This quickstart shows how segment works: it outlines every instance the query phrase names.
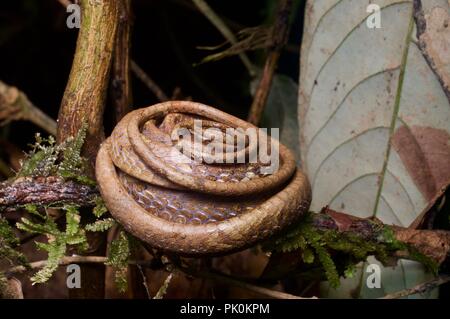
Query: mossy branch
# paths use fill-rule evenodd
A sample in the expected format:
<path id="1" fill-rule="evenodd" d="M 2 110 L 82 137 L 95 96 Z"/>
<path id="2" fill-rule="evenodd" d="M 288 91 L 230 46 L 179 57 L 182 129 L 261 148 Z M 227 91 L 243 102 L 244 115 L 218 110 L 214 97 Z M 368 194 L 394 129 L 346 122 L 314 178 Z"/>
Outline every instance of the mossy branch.
<path id="1" fill-rule="evenodd" d="M 80 131 L 83 122 L 87 122 L 88 127 L 86 139 L 81 153 L 88 161 L 87 176 L 94 178 L 94 163 L 100 144 L 104 140 L 103 117 L 111 67 L 115 41 L 120 18 L 120 0 L 80 0 L 81 10 L 81 26 L 78 36 L 76 50 L 69 78 L 62 101 L 58 117 L 57 143 L 60 143 Z M 70 290 L 70 296 L 74 298 L 104 298 L 104 267 L 93 266 L 82 270 L 83 288 L 76 290 Z M 90 253 L 104 254 L 105 246 L 105 237 L 100 233 L 89 240 L 90 248 Z"/>
<path id="2" fill-rule="evenodd" d="M 450 232 L 437 230 L 418 230 L 386 225 L 375 219 L 363 219 L 342 213 L 334 211 L 326 207 L 318 214 L 309 214 L 296 226 L 286 234 L 272 240 L 265 244 L 265 249 L 274 252 L 272 256 L 273 261 L 269 263 L 263 276 L 266 279 L 275 279 L 296 271 L 301 265 L 306 266 L 307 272 L 320 267 L 332 286 L 338 287 L 340 276 L 350 276 L 355 265 L 370 256 L 375 256 L 378 260 L 386 265 L 395 265 L 398 259 L 408 259 L 420 262 L 430 271 L 437 274 L 441 265 L 447 260 L 450 250 Z M 286 267 L 285 260 L 281 255 L 295 256 L 290 267 Z M 279 264 L 283 264 L 284 268 L 280 269 Z"/>

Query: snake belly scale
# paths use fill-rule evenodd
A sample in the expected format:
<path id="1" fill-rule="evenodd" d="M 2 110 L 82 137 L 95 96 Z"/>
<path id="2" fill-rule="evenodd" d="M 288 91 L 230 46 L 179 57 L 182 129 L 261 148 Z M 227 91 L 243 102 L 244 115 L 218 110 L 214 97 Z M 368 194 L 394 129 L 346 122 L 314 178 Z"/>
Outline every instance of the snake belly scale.
<path id="1" fill-rule="evenodd" d="M 258 161 L 250 163 L 218 163 L 197 159 L 202 153 L 185 145 L 184 152 L 174 146 L 171 134 L 175 129 L 186 129 L 192 131 L 195 121 L 201 120 L 207 128 L 214 128 L 226 136 L 228 128 L 257 129 L 252 124 L 203 104 L 186 101 L 172 101 L 158 104 L 131 112 L 118 123 L 112 134 L 101 146 L 96 161 L 96 174 L 101 194 L 111 214 L 127 231 L 156 248 L 185 255 L 219 255 L 243 249 L 269 237 L 296 221 L 308 210 L 311 198 L 310 184 L 302 171 L 296 167 L 293 155 L 289 149 L 275 141 L 279 155 L 279 168 L 270 174 L 263 173 L 264 164 Z M 242 152 L 248 153 L 259 146 L 245 139 L 245 149 L 227 148 L 229 155 L 234 159 Z M 264 134 L 257 136 L 274 142 L 271 138 Z"/>

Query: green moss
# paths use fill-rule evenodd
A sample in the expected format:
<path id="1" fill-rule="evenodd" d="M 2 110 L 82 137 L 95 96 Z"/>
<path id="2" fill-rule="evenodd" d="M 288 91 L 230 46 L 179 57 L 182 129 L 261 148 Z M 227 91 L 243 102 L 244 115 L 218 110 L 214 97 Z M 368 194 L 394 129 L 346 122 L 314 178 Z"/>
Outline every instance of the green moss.
<path id="1" fill-rule="evenodd" d="M 25 256 L 21 253 L 16 250 L 20 243 L 14 232 L 13 228 L 9 224 L 7 220 L 0 216 L 0 260 L 6 261 L 12 266 L 16 265 L 20 265 L 28 267 L 29 265 Z"/>
<path id="2" fill-rule="evenodd" d="M 68 205 L 63 207 L 66 218 L 66 227 L 64 231 L 60 230 L 52 217 L 47 214 L 43 215 L 38 212 L 37 208 L 29 205 L 29 210 L 33 214 L 31 219 L 23 217 L 16 225 L 17 228 L 26 232 L 45 235 L 48 239 L 48 243 L 36 242 L 38 248 L 47 252 L 48 256 L 46 266 L 36 273 L 31 279 L 32 283 L 43 283 L 49 280 L 59 264 L 60 260 L 64 257 L 66 250 L 69 245 L 73 246 L 81 252 L 87 250 L 87 240 L 85 230 L 80 227 L 80 223 L 81 217 L 76 207 Z M 37 220 L 34 216 L 38 216 Z"/>
<path id="3" fill-rule="evenodd" d="M 114 268 L 115 276 L 115 282 L 118 290 L 122 292 L 126 291 L 128 287 L 127 278 L 128 261 L 130 256 L 130 246 L 129 239 L 127 235 L 124 231 L 121 231 L 115 240 L 112 241 L 108 252 L 108 259 L 106 265 L 112 266 Z"/>
<path id="4" fill-rule="evenodd" d="M 367 257 L 372 256 L 376 257 L 379 261 L 385 264 L 388 262 L 389 257 L 398 251 L 405 251 L 409 253 L 409 258 L 422 263 L 431 271 L 436 273 L 438 269 L 438 265 L 430 258 L 420 253 L 415 249 L 404 243 L 397 240 L 391 227 L 375 221 L 369 221 L 374 237 L 369 239 L 365 238 L 359 234 L 354 232 L 339 232 L 335 230 L 319 230 L 313 226 L 311 215 L 308 215 L 294 228 L 287 233 L 265 244 L 264 250 L 286 252 L 299 251 L 302 257 L 302 261 L 307 264 L 312 264 L 321 268 L 327 279 L 333 287 L 339 286 L 339 279 L 340 275 L 348 277 L 352 276 L 356 264 L 367 259 Z M 345 267 L 337 267 L 335 262 L 338 262 Z M 334 262 L 332 256 L 338 258 Z"/>
<path id="5" fill-rule="evenodd" d="M 344 276 L 347 278 L 353 278 L 356 273 L 356 269 L 357 269 L 355 264 L 348 264 L 344 271 Z"/>
<path id="6" fill-rule="evenodd" d="M 99 220 L 93 223 L 86 225 L 85 229 L 88 231 L 93 232 L 103 232 L 109 229 L 116 224 L 115 220 L 111 218 L 107 218 L 105 219 Z"/>
<path id="7" fill-rule="evenodd" d="M 21 168 L 18 173 L 16 177 L 21 177 L 48 176 L 55 172 L 56 168 L 55 164 L 57 160 L 58 156 L 58 148 L 55 144 L 55 139 L 51 136 L 47 139 L 41 137 L 41 136 L 38 132 L 35 137 L 36 141 L 35 144 L 31 146 L 31 151 L 27 154 L 25 159 L 22 163 Z"/>
<path id="8" fill-rule="evenodd" d="M 48 252 L 48 256 L 46 264 L 44 267 L 31 277 L 32 284 L 40 283 L 44 283 L 49 280 L 58 267 L 60 260 L 64 257 L 66 250 L 66 244 L 62 237 L 58 237 L 52 241 L 48 243 L 42 243 L 40 242 L 36 244 L 39 249 L 44 250 Z"/>
<path id="9" fill-rule="evenodd" d="M 288 252 L 299 250 L 302 252 L 302 260 L 309 265 L 317 261 L 323 269 L 326 276 L 332 286 L 336 288 L 339 284 L 339 275 L 335 265 L 327 248 L 330 238 L 317 230 L 311 225 L 309 216 L 307 216 L 299 226 L 289 232 L 284 236 L 275 240 L 274 242 L 268 244 L 264 249 L 269 250 Z"/>
<path id="10" fill-rule="evenodd" d="M 60 203 L 53 203 L 48 205 L 29 204 L 24 207 L 30 215 L 22 218 L 16 225 L 18 229 L 30 233 L 46 235 L 48 242 L 36 242 L 37 247 L 47 252 L 48 256 L 46 266 L 36 273 L 31 279 L 33 283 L 43 283 L 49 280 L 64 256 L 69 245 L 80 252 L 87 251 L 88 245 L 86 231 L 104 231 L 110 228 L 115 222 L 111 219 L 106 219 L 95 222 L 83 228 L 81 224 L 81 217 L 77 206 Z M 46 139 L 37 134 L 36 141 L 16 177 L 39 177 L 58 176 L 66 180 L 70 180 L 90 186 L 95 186 L 95 182 L 86 175 L 87 161 L 80 155 L 87 131 L 87 122 L 84 122 L 80 130 L 76 135 L 57 146 L 53 137 Z M 4 244 L 6 239 L 10 240 L 11 231 L 6 231 L 5 223 L 0 220 L 0 256 L 7 253 L 10 258 L 21 259 L 21 255 L 17 253 L 13 246 L 18 244 L 18 241 Z M 47 208 L 58 206 L 66 217 L 65 229 L 61 229 L 47 212 Z M 92 213 L 99 219 L 107 210 L 100 196 L 95 201 L 96 205 Z M 123 246 L 116 243 L 112 245 L 112 256 L 121 256 L 125 254 Z M 120 257 L 114 257 L 110 262 L 117 264 Z"/>
<path id="11" fill-rule="evenodd" d="M 99 195 L 95 200 L 95 204 L 96 204 L 93 210 L 93 214 L 98 218 L 100 218 L 103 214 L 107 212 L 108 210 L 103 200 Z"/>
<path id="12" fill-rule="evenodd" d="M 73 137 L 69 138 L 61 144 L 56 145 L 54 138 L 51 136 L 47 139 L 40 136 L 40 134 L 36 134 L 36 141 L 31 150 L 27 155 L 23 162 L 20 170 L 16 177 L 36 177 L 59 176 L 66 180 L 72 180 L 90 186 L 94 186 L 97 184 L 93 180 L 86 175 L 87 162 L 81 155 L 81 150 L 86 136 L 87 128 L 87 122 L 84 122 L 79 132 Z"/>

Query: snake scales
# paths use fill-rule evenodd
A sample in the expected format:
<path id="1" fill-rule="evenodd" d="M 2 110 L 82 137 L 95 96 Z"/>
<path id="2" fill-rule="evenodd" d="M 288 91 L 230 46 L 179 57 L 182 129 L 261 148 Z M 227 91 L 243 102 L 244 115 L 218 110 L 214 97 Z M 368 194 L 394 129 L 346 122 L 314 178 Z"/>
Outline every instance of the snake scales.
<path id="1" fill-rule="evenodd" d="M 184 148 L 175 147 L 171 133 L 176 129 L 195 130 L 193 122 L 201 120 L 204 128 L 214 128 L 224 136 L 228 133 L 227 128 L 256 128 L 251 124 L 206 105 L 184 101 L 173 101 L 159 104 L 131 112 L 120 121 L 109 138 L 103 143 L 97 156 L 96 173 L 101 193 L 110 212 L 130 233 L 158 248 L 187 255 L 215 255 L 242 249 L 268 237 L 295 221 L 308 209 L 311 195 L 309 183 L 303 173 L 296 167 L 293 155 L 285 146 L 276 143 L 279 154 L 279 168 L 269 175 L 263 170 L 267 165 L 260 162 L 227 164 L 218 162 L 218 158 L 185 142 Z M 225 154 L 219 154 L 222 159 L 229 155 L 235 163 L 240 154 L 246 156 L 259 145 L 244 138 L 244 148 L 238 149 L 227 144 Z M 272 139 L 262 133 L 258 138 Z"/>

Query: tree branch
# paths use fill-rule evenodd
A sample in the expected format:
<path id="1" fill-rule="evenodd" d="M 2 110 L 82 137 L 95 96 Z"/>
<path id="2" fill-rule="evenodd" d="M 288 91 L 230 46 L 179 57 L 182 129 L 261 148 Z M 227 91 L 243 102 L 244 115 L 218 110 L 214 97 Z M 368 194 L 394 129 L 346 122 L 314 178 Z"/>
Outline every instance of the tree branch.
<path id="1" fill-rule="evenodd" d="M 48 116 L 32 103 L 25 94 L 16 88 L 17 87 L 10 86 L 0 81 L 0 125 L 3 125 L 15 120 L 26 120 L 33 123 L 47 132 L 52 135 L 56 135 L 57 128 L 56 121 Z"/>
<path id="2" fill-rule="evenodd" d="M 98 190 L 92 188 L 72 181 L 66 181 L 58 177 L 50 176 L 52 177 L 20 178 L 16 179 L 11 182 L 6 182 L 0 183 L 0 211 L 3 209 L 12 209 L 30 204 L 41 205 L 54 205 L 71 204 L 79 206 L 91 206 L 95 205 L 95 198 L 99 195 Z"/>
<path id="3" fill-rule="evenodd" d="M 228 284 L 252 291 L 264 296 L 279 299 L 306 299 L 301 297 L 286 293 L 250 284 L 222 274 L 202 271 L 195 272 L 184 267 L 179 267 L 169 264 L 169 269 L 172 265 L 177 273 L 178 272 L 188 275 L 211 280 Z M 103 264 L 107 261 L 107 257 L 99 256 L 65 256 L 59 263 L 60 266 L 72 264 Z M 5 272 L 8 277 L 18 273 L 22 273 L 28 270 L 23 266 L 16 266 L 11 268 Z M 137 265 L 147 267 L 152 267 L 153 265 L 152 261 L 134 260 L 130 260 L 129 265 Z M 38 269 L 44 267 L 48 261 L 42 260 L 30 263 L 30 269 Z"/>
<path id="4" fill-rule="evenodd" d="M 90 161 L 92 167 L 90 174 L 94 177 L 93 166 L 99 145 L 104 140 L 103 121 L 103 114 L 114 45 L 119 18 L 119 6 L 117 0 L 103 1 L 97 1 L 81 0 L 82 16 L 82 23 L 78 37 L 76 51 L 68 83 L 64 95 L 58 117 L 57 139 L 59 143 L 76 134 L 86 120 L 88 124 L 88 132 L 82 154 Z"/>
<path id="5" fill-rule="evenodd" d="M 350 234 L 356 236 L 365 241 L 372 242 L 376 244 L 392 244 L 392 257 L 410 259 L 415 259 L 415 256 L 410 256 L 408 252 L 395 247 L 395 243 L 391 243 L 392 238 L 386 237 L 386 231 L 392 231 L 395 240 L 407 245 L 416 251 L 432 260 L 439 266 L 448 258 L 450 250 L 450 232 L 441 230 L 418 230 L 393 226 L 384 225 L 380 221 L 372 219 L 364 219 L 331 210 L 327 206 L 318 214 L 311 214 L 312 219 L 311 223 L 315 229 L 323 231 L 332 230 L 337 232 L 342 236 Z"/>
<path id="6" fill-rule="evenodd" d="M 349 234 L 366 241 L 376 244 L 388 244 L 391 239 L 384 236 L 387 230 L 392 232 L 394 239 L 413 248 L 418 252 L 434 261 L 437 265 L 441 265 L 448 258 L 450 250 L 450 232 L 441 230 L 418 230 L 386 225 L 372 219 L 364 219 L 334 211 L 326 207 L 318 214 L 311 214 L 311 218 L 308 222 L 318 231 L 335 231 L 343 238 Z M 57 177 L 49 177 L 45 178 L 21 178 L 11 182 L 0 183 L 0 209 L 19 207 L 28 204 L 48 205 L 64 203 L 71 203 L 81 206 L 92 206 L 97 195 L 98 197 L 98 190 L 70 181 L 64 181 Z M 390 249 L 391 257 L 413 259 L 417 256 L 409 256 L 407 251 L 394 247 Z"/>
<path id="7" fill-rule="evenodd" d="M 425 282 L 414 287 L 409 289 L 407 289 L 390 294 L 386 295 L 379 299 L 397 299 L 416 294 L 422 294 L 432 290 L 446 283 L 450 282 L 450 276 L 443 275 L 436 278 L 432 280 Z"/>
<path id="8" fill-rule="evenodd" d="M 75 55 L 71 71 L 59 112 L 58 119 L 57 142 L 61 143 L 71 136 L 75 136 L 87 121 L 87 134 L 83 148 L 82 155 L 88 159 L 90 165 L 87 174 L 91 177 L 95 177 L 94 168 L 95 160 L 100 144 L 104 139 L 103 116 L 114 47 L 119 20 L 119 0 L 81 0 L 81 26 L 78 37 Z M 104 288 L 105 268 L 97 265 L 84 265 L 82 271 L 82 279 L 85 283 L 81 289 L 70 290 L 70 298 L 104 298 Z M 92 254 L 104 254 L 105 248 L 105 234 L 93 234 L 92 238 L 88 239 Z"/>
<path id="9" fill-rule="evenodd" d="M 128 71 L 126 66 L 124 67 L 121 65 L 127 65 L 134 74 L 149 90 L 153 92 L 160 101 L 168 101 L 169 99 L 167 95 L 149 75 L 132 59 L 129 56 L 130 49 L 122 47 L 124 44 L 130 41 L 131 0 L 125 0 L 124 8 L 128 9 L 126 15 L 121 14 L 121 23 L 119 24 L 118 35 L 118 42 L 121 42 L 122 46 L 121 46 L 116 42 L 115 48 L 116 52 L 119 50 L 115 55 L 113 67 L 113 78 L 117 79 L 115 83 L 113 81 L 113 87 L 118 84 L 120 87 L 118 93 L 113 93 L 114 99 L 117 99 L 114 94 L 121 96 L 120 103 L 122 103 L 128 99 L 130 99 L 131 93 L 131 87 L 125 86 L 125 82 L 130 83 L 129 75 L 125 75 Z M 120 107 L 116 113 L 116 119 L 117 119 L 126 114 L 127 108 Z M 58 1 L 66 7 L 72 2 L 68 0 Z M 129 63 L 123 60 L 127 57 L 129 59 Z M 131 100 L 127 101 L 131 104 Z M 118 75 L 117 78 L 114 74 Z"/>

